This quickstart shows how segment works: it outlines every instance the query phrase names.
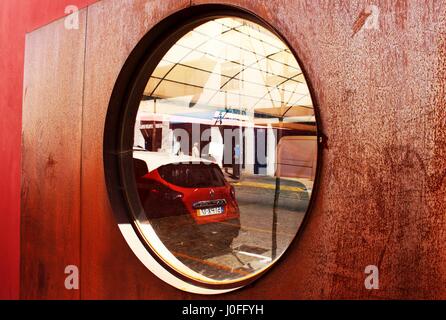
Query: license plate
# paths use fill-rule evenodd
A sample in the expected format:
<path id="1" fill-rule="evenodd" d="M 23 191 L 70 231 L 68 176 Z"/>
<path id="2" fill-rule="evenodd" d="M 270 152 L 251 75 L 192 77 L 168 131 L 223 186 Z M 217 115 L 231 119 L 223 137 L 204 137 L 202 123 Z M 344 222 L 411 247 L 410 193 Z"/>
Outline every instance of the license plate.
<path id="1" fill-rule="evenodd" d="M 217 208 L 213 208 L 199 209 L 198 211 L 198 215 L 201 216 L 209 216 L 223 214 L 224 212 L 224 207 L 215 207 Z"/>

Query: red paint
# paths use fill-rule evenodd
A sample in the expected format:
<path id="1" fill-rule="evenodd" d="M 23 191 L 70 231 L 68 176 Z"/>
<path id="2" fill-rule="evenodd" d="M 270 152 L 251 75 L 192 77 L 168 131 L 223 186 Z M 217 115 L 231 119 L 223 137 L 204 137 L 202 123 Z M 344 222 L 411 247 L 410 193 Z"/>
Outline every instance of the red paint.
<path id="1" fill-rule="evenodd" d="M 152 217 L 160 217 L 157 213 L 162 212 L 162 217 L 169 216 L 179 216 L 190 215 L 198 225 L 203 225 L 211 223 L 220 222 L 240 218 L 239 208 L 234 196 L 231 195 L 233 188 L 225 179 L 223 174 L 218 166 L 214 164 L 210 166 L 197 164 L 186 165 L 182 164 L 174 164 L 177 170 L 181 170 L 181 166 L 187 166 L 187 170 L 194 172 L 201 170 L 201 178 L 206 174 L 206 169 L 211 170 L 216 170 L 216 173 L 208 173 L 208 177 L 212 174 L 219 177 L 206 186 L 192 185 L 180 185 L 179 181 L 171 181 L 176 179 L 166 178 L 162 172 L 162 168 L 158 168 L 148 173 L 141 177 L 137 177 L 139 195 L 142 203 L 147 213 Z M 202 208 L 214 208 L 218 205 L 214 204 L 209 206 L 209 202 L 217 199 L 225 201 L 225 204 L 220 204 L 224 212 L 215 215 L 205 216 L 199 216 L 198 211 L 199 207 L 195 207 L 197 204 L 206 202 Z M 143 160 L 142 165 L 144 166 L 146 161 L 148 164 L 150 160 L 144 152 L 136 154 L 137 161 Z M 187 157 L 182 159 L 178 157 L 177 161 L 186 161 Z M 185 176 L 185 170 L 178 174 Z M 148 171 L 144 167 L 143 171 Z M 195 177 L 200 177 L 197 173 Z M 206 180 L 209 182 L 211 178 Z"/>
<path id="2" fill-rule="evenodd" d="M 2 0 L 0 4 L 0 85 L 0 144 L 0 269 L 0 299 L 19 299 L 20 231 L 20 194 L 21 148 L 22 92 L 25 40 L 25 34 L 65 15 L 65 8 L 70 4 L 82 8 L 98 0 Z"/>

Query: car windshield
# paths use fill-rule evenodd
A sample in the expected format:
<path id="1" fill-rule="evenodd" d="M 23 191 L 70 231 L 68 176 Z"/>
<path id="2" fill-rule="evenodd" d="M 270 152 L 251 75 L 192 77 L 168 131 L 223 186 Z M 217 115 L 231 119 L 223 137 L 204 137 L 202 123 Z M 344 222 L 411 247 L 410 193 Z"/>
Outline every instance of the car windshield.
<path id="1" fill-rule="evenodd" d="M 197 188 L 220 187 L 225 186 L 225 179 L 222 172 L 218 166 L 214 164 L 207 164 L 202 163 L 198 164 L 172 164 L 160 167 L 158 171 L 161 177 L 168 182 L 177 186 L 188 188 Z"/>

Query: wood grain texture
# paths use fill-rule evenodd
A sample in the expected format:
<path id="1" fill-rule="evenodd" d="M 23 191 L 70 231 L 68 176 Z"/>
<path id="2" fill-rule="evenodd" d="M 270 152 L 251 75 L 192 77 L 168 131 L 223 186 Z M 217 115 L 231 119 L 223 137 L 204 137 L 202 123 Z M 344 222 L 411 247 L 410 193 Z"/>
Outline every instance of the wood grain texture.
<path id="1" fill-rule="evenodd" d="M 62 19 L 28 35 L 26 41 L 23 118 L 23 140 L 21 231 L 21 297 L 25 299 L 79 299 L 79 291 L 69 291 L 65 289 L 65 267 L 69 265 L 80 265 L 80 177 L 81 155 L 81 131 L 82 109 L 86 11 L 79 13 L 80 30 L 66 30 Z"/>

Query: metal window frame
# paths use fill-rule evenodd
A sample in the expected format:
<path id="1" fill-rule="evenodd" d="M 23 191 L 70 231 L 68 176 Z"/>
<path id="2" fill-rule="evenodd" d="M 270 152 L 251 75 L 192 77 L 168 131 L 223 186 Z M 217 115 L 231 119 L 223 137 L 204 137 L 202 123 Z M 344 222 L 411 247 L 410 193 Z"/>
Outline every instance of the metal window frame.
<path id="1" fill-rule="evenodd" d="M 304 65 L 287 40 L 269 23 L 252 12 L 236 6 L 213 4 L 206 4 L 193 6 L 179 11 L 166 18 L 150 30 L 135 48 L 129 57 L 119 75 L 112 93 L 109 103 L 104 130 L 103 152 L 106 183 L 111 205 L 116 217 L 118 224 L 131 224 L 137 236 L 148 252 L 165 270 L 175 278 L 191 285 L 188 289 L 177 287 L 188 292 L 206 294 L 218 294 L 228 292 L 242 288 L 254 282 L 266 273 L 274 266 L 285 261 L 287 256 L 290 252 L 289 248 L 274 262 L 267 268 L 240 281 L 208 283 L 194 279 L 176 270 L 160 257 L 141 234 L 136 223 L 135 218 L 141 209 L 135 182 L 133 164 L 133 136 L 137 113 L 147 82 L 158 64 L 167 52 L 179 39 L 199 25 L 216 18 L 233 17 L 245 19 L 263 26 L 272 32 L 288 46 L 300 65 L 310 91 L 316 119 L 317 129 L 318 153 L 316 173 L 312 195 L 303 222 L 300 227 L 290 245 L 297 241 L 305 228 L 310 214 L 315 203 L 319 186 L 320 169 L 322 161 L 322 131 L 317 100 Z"/>

